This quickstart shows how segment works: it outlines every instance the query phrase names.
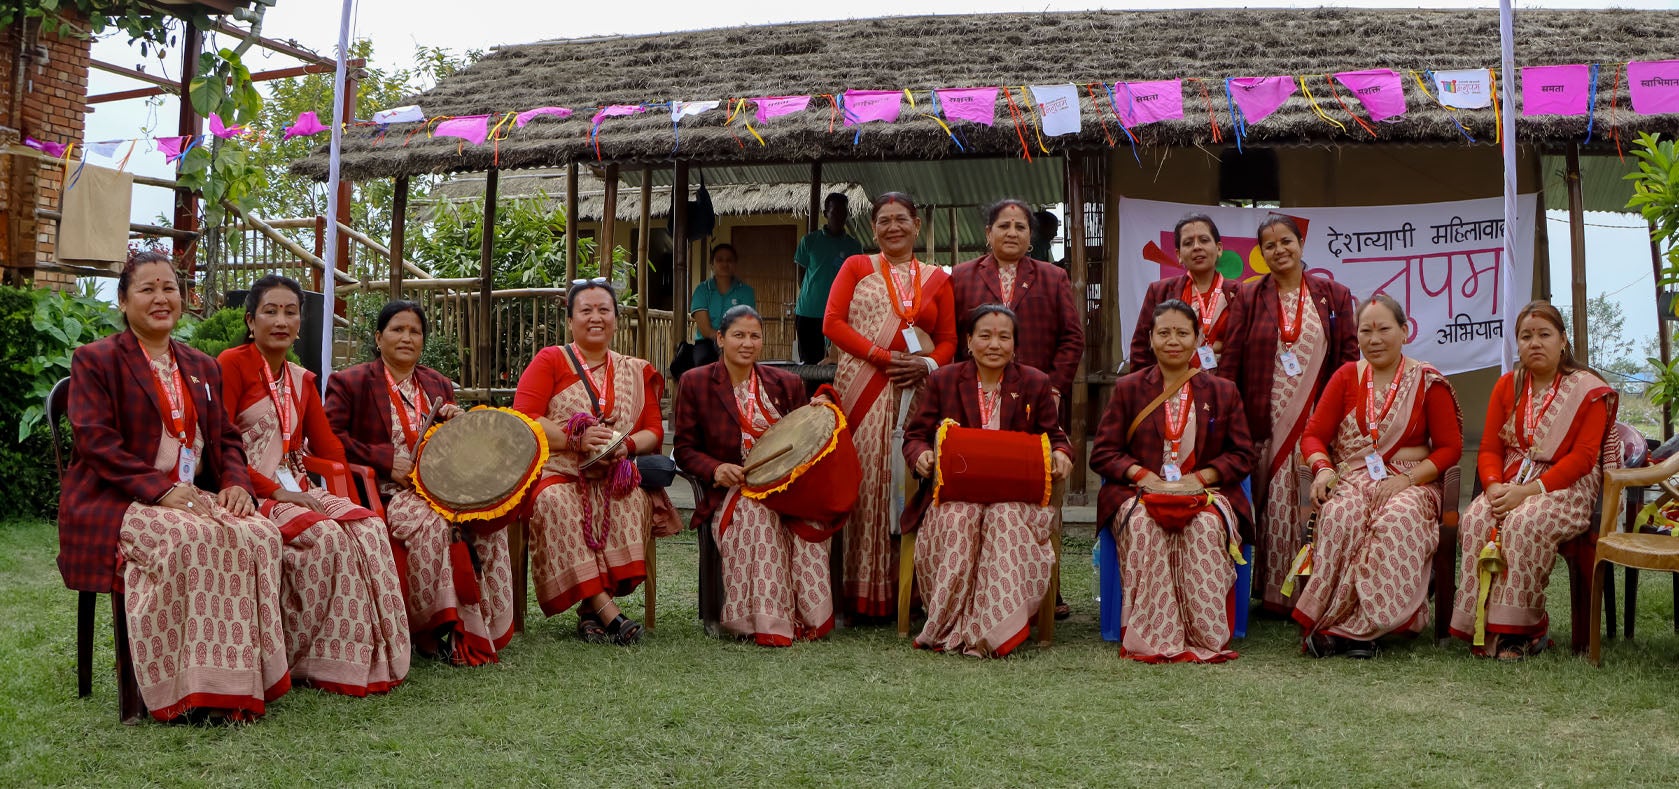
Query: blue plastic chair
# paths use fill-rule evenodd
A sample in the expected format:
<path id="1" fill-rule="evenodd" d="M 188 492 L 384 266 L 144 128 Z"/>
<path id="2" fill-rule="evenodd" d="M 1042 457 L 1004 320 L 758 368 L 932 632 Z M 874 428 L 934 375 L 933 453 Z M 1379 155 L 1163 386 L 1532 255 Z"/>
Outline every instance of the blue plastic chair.
<path id="1" fill-rule="evenodd" d="M 1118 642 L 1122 639 L 1121 624 L 1123 605 L 1123 593 L 1116 542 L 1110 529 L 1099 529 L 1095 548 L 1100 601 L 1099 612 L 1101 635 L 1105 641 Z M 1235 615 L 1233 638 L 1246 638 L 1251 605 L 1253 545 L 1245 544 L 1242 548 L 1244 563 L 1236 567 L 1237 575 L 1233 591 Z M 1251 490 L 1249 479 L 1243 479 L 1242 486 L 1245 495 Z"/>

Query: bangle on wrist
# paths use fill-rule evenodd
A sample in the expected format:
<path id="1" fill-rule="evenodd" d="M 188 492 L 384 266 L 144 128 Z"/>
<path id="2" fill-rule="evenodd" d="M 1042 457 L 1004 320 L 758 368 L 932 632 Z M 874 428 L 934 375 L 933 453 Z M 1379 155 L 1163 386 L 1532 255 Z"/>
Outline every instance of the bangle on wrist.
<path id="1" fill-rule="evenodd" d="M 1311 466 L 1314 476 L 1318 473 L 1327 470 L 1333 471 L 1333 465 L 1326 459 L 1320 458 L 1312 462 Z"/>

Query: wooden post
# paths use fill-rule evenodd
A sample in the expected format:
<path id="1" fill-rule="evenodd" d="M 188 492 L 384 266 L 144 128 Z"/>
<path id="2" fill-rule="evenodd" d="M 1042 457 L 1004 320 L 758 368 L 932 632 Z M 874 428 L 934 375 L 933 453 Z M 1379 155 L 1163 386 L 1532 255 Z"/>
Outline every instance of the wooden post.
<path id="1" fill-rule="evenodd" d="M 958 230 L 957 208 L 953 205 L 949 210 L 950 255 L 950 265 L 955 267 L 960 261 L 960 242 Z"/>
<path id="2" fill-rule="evenodd" d="M 601 223 L 601 233 L 597 243 L 597 268 L 599 275 L 609 282 L 613 281 L 613 262 L 616 243 L 616 216 L 618 205 L 619 166 L 615 164 L 608 164 L 605 169 L 604 202 Z"/>
<path id="3" fill-rule="evenodd" d="M 402 296 L 404 269 L 406 211 L 409 194 L 409 178 L 405 175 L 395 178 L 389 251 L 389 299 L 400 300 Z"/>
<path id="4" fill-rule="evenodd" d="M 1573 356 L 1581 365 L 1589 365 L 1591 361 L 1589 349 L 1587 312 L 1588 302 L 1586 274 L 1586 259 L 1583 202 L 1578 144 L 1570 143 L 1566 152 L 1566 181 L 1569 210 L 1571 273 Z"/>
<path id="5" fill-rule="evenodd" d="M 673 217 L 672 221 L 673 247 L 672 276 L 673 280 L 673 322 L 674 340 L 680 340 L 686 337 L 689 292 L 686 287 L 688 276 L 688 262 L 691 246 L 687 241 L 688 218 L 689 164 L 685 161 L 679 161 L 675 164 L 672 195 Z"/>
<path id="6" fill-rule="evenodd" d="M 1087 305 L 1087 279 L 1082 158 L 1078 152 L 1068 152 L 1064 158 L 1066 199 L 1065 246 L 1074 299 L 1081 319 L 1085 321 L 1087 339 L 1090 333 Z M 1088 462 L 1085 440 L 1086 424 L 1088 338 L 1087 345 L 1081 356 L 1070 395 L 1070 438 L 1073 448 L 1074 469 L 1066 503 L 1076 506 L 1084 505 L 1087 499 L 1085 480 Z"/>
<path id="7" fill-rule="evenodd" d="M 186 21 L 181 38 L 181 80 L 177 135 L 193 137 L 200 133 L 202 120 L 198 115 L 190 99 L 190 83 L 197 74 L 199 57 L 203 46 L 203 33 L 190 21 Z M 173 228 L 177 231 L 196 235 L 199 231 L 197 198 L 190 189 L 176 188 Z M 195 268 L 197 240 L 172 248 L 177 263 L 191 279 Z M 209 294 L 205 294 L 206 302 L 211 302 Z"/>
<path id="8" fill-rule="evenodd" d="M 1672 343 L 1667 315 L 1662 314 L 1661 289 L 1659 283 L 1656 288 L 1657 310 L 1657 326 L 1660 358 L 1664 368 L 1671 364 Z M 1649 221 L 1648 225 L 1652 239 L 1650 243 L 1651 258 L 1655 283 L 1662 280 L 1663 258 L 1659 244 L 1654 238 L 1655 224 Z M 1673 434 L 1672 421 L 1672 407 L 1670 403 L 1662 408 L 1663 439 L 1671 438 Z"/>
<path id="9" fill-rule="evenodd" d="M 567 286 L 577 278 L 577 263 L 579 252 L 579 221 L 577 216 L 578 196 L 578 165 L 574 161 L 567 164 L 565 207 L 566 217 L 566 278 Z"/>
<path id="10" fill-rule="evenodd" d="M 347 227 L 353 226 L 352 202 L 354 181 L 348 178 L 341 178 L 338 188 L 337 214 L 333 219 L 341 225 Z M 355 119 L 357 84 L 353 68 L 346 71 L 345 92 L 342 99 L 343 107 L 343 118 L 348 119 Z M 334 255 L 334 262 L 337 269 L 348 273 L 351 269 L 351 240 L 349 236 L 341 232 L 336 234 L 337 246 Z M 336 315 L 347 316 L 347 301 L 338 298 L 335 302 Z"/>
<path id="11" fill-rule="evenodd" d="M 499 170 L 492 168 L 486 172 L 480 268 L 480 284 L 478 306 L 478 335 L 474 344 L 475 365 L 478 372 L 479 385 L 484 389 L 486 402 L 489 402 L 489 390 L 493 388 L 491 363 L 493 351 L 491 295 L 493 288 L 493 263 Z"/>
<path id="12" fill-rule="evenodd" d="M 635 292 L 637 299 L 637 357 L 648 360 L 651 342 L 646 291 L 647 285 L 650 248 L 650 225 L 652 193 L 652 166 L 644 166 L 642 172 L 637 263 Z"/>
<path id="13" fill-rule="evenodd" d="M 924 208 L 926 218 L 923 224 L 925 235 L 925 255 L 930 263 L 936 264 L 936 246 L 935 241 L 937 221 L 937 206 L 930 204 Z"/>
<path id="14" fill-rule="evenodd" d="M 812 233 L 819 229 L 823 223 L 822 211 L 824 196 L 822 192 L 822 162 L 812 162 L 809 201 L 809 214 L 807 218 L 807 233 Z"/>

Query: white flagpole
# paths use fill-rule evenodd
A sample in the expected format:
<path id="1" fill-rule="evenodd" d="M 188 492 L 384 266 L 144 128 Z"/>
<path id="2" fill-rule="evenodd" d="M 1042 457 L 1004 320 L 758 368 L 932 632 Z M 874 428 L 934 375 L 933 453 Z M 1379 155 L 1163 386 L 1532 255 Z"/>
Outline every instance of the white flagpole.
<path id="1" fill-rule="evenodd" d="M 333 123 L 331 131 L 326 233 L 323 254 L 328 269 L 324 273 L 321 351 L 321 367 L 319 383 L 323 397 L 332 368 L 334 342 L 335 284 L 337 267 L 339 194 L 342 136 L 345 122 L 344 99 L 352 9 L 354 0 L 343 0 L 335 68 Z"/>
<path id="2" fill-rule="evenodd" d="M 1516 334 L 1515 313 L 1521 304 L 1525 304 L 1530 294 L 1515 294 L 1515 266 L 1520 265 L 1533 266 L 1533 259 L 1517 260 L 1515 255 L 1518 224 L 1516 131 L 1514 89 L 1513 0 L 1500 0 L 1501 90 L 1504 220 L 1502 294 L 1498 308 L 1502 313 L 1505 326 L 1502 353 L 1502 370 L 1508 372 L 1513 366 L 1513 344 Z"/>

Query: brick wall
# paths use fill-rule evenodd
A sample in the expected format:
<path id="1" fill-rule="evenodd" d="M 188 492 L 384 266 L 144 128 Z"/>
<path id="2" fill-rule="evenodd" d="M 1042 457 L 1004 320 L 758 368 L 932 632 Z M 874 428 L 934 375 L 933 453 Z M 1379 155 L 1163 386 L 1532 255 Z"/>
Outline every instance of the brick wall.
<path id="1" fill-rule="evenodd" d="M 33 25 L 26 31 L 15 25 L 0 43 L 0 125 L 13 128 L 21 135 L 59 144 L 82 143 L 91 41 L 67 31 L 37 35 Z M 0 183 L 6 186 L 0 198 L 0 211 L 10 219 L 14 211 L 26 222 L 36 207 L 57 210 L 60 206 L 63 170 L 59 164 L 16 156 L 0 156 Z M 34 247 L 33 264 L 54 260 L 56 252 L 56 228 L 51 221 L 41 220 L 33 223 Z M 0 250 L 6 252 L 6 267 L 32 266 L 27 253 L 29 239 L 13 236 L 11 220 L 0 234 Z M 30 54 L 29 66 L 25 69 L 21 110 L 16 117 L 11 116 L 19 45 Z M 74 277 L 40 270 L 35 277 L 38 286 L 60 286 L 74 283 Z"/>

